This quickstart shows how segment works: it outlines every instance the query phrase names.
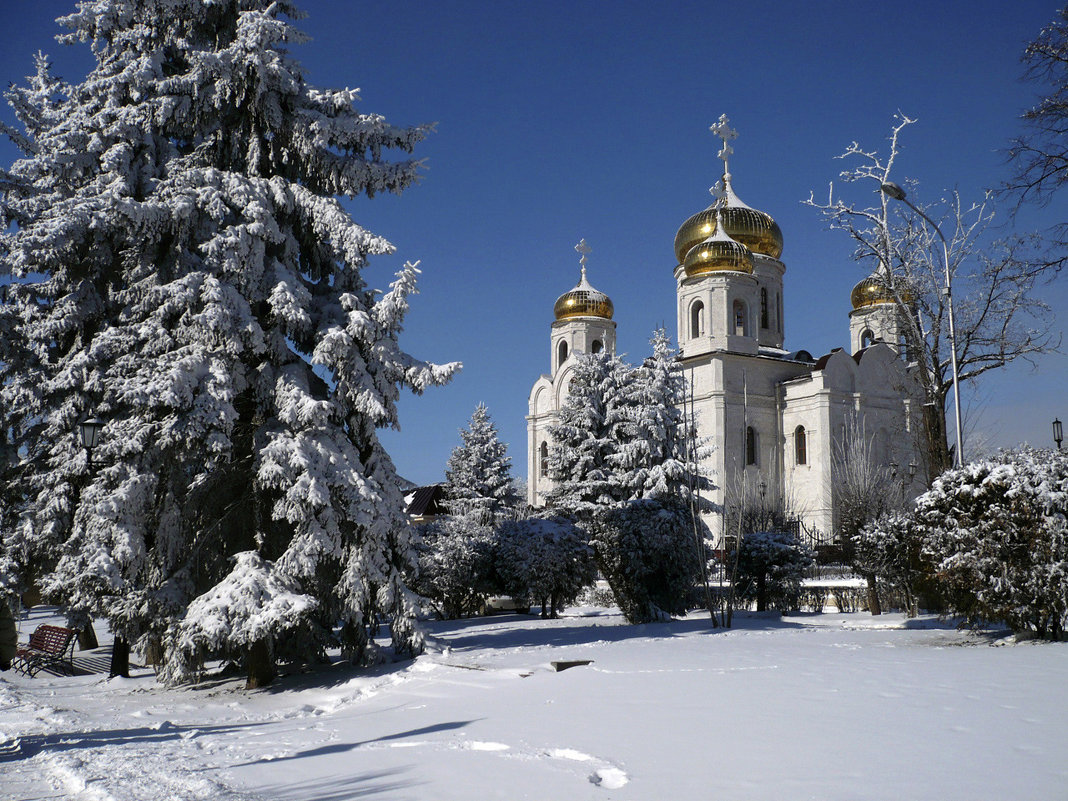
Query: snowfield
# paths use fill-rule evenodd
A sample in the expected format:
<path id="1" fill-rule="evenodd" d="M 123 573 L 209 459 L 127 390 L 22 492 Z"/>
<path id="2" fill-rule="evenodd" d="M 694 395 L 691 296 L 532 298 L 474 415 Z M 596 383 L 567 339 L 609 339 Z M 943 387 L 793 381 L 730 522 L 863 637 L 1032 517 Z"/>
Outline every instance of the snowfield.
<path id="1" fill-rule="evenodd" d="M 387 799 L 904 799 L 1066 799 L 1068 790 L 1068 643 L 1017 642 L 1003 635 L 962 633 L 930 616 L 906 622 L 900 615 L 804 614 L 782 618 L 742 614 L 733 630 L 712 629 L 704 614 L 665 624 L 627 626 L 613 609 L 575 608 L 557 622 L 517 615 L 430 624 L 431 649 L 418 659 L 361 671 L 335 664 L 315 673 L 284 677 L 268 690 L 245 692 L 239 679 L 217 679 L 194 688 L 162 689 L 149 670 L 134 670 L 130 680 L 97 675 L 21 677 L 7 671 L 0 679 L 0 796 L 4 799 L 76 799 L 88 801 L 170 801 L 174 799 L 272 799 L 330 801 L 368 797 Z M 23 640 L 46 613 L 39 608 L 21 622 Z M 588 659 L 593 663 L 556 673 L 550 662 Z"/>

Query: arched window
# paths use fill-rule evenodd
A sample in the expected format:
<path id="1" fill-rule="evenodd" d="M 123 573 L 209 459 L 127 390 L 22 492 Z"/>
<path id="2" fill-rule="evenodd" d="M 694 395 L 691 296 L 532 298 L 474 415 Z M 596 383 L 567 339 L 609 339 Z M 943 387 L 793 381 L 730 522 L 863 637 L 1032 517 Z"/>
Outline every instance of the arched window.
<path id="1" fill-rule="evenodd" d="M 752 427 L 746 427 L 745 450 L 745 465 L 757 465 L 757 448 L 756 433 Z"/>
<path id="2" fill-rule="evenodd" d="M 603 348 L 602 340 L 597 339 L 593 341 L 591 348 L 591 352 L 594 354 L 600 353 Z"/>
<path id="3" fill-rule="evenodd" d="M 548 446 L 546 442 L 542 442 L 539 450 L 540 474 L 543 478 L 548 476 Z"/>
<path id="4" fill-rule="evenodd" d="M 783 323 L 781 297 L 777 292 L 775 298 L 775 306 L 777 325 L 777 332 L 781 334 L 783 330 Z"/>
<path id="5" fill-rule="evenodd" d="M 748 336 L 747 316 L 745 304 L 742 300 L 735 300 L 733 305 L 734 333 L 740 336 Z"/>
<path id="6" fill-rule="evenodd" d="M 861 335 L 861 347 L 866 348 L 870 346 L 874 343 L 874 336 L 873 332 L 869 329 L 865 329 Z"/>
<path id="7" fill-rule="evenodd" d="M 568 356 L 568 348 L 566 340 L 560 340 L 558 347 L 558 362 L 557 367 L 560 368 L 566 360 Z"/>
<path id="8" fill-rule="evenodd" d="M 807 464 L 807 451 L 806 432 L 804 427 L 800 425 L 795 428 L 794 435 L 795 463 L 799 465 Z"/>
<path id="9" fill-rule="evenodd" d="M 704 306 L 702 301 L 697 301 L 691 305 L 690 320 L 690 338 L 697 338 L 704 335 Z"/>
<path id="10" fill-rule="evenodd" d="M 762 287 L 760 291 L 760 321 L 761 329 L 768 329 L 769 325 L 768 302 L 768 294 L 766 288 Z"/>

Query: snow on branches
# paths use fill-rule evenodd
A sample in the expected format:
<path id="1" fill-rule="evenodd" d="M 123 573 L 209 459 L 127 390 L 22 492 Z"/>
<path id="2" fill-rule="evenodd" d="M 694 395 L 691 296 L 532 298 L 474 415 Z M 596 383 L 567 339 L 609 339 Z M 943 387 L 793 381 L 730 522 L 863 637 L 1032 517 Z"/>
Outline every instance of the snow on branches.
<path id="1" fill-rule="evenodd" d="M 3 565 L 23 585 L 41 575 L 75 614 L 105 613 L 122 636 L 174 630 L 230 573 L 229 556 L 254 550 L 279 578 L 316 597 L 321 632 L 342 620 L 354 658 L 367 646 L 366 625 L 381 609 L 400 616 L 394 634 L 410 633 L 410 599 L 401 577 L 413 555 L 394 466 L 377 441 L 377 428 L 396 427 L 399 392 L 444 384 L 460 366 L 425 363 L 404 352 L 397 341 L 419 271 L 408 263 L 384 296 L 366 285 L 362 270 L 371 256 L 393 252 L 393 245 L 353 222 L 338 197 L 401 191 L 417 178 L 419 161 L 386 158 L 388 151 L 411 152 L 430 127 L 399 128 L 356 108 L 357 92 L 313 88 L 286 46 L 303 38 L 285 19 L 300 17 L 292 3 L 263 0 L 93 0 L 63 19 L 69 43 L 88 42 L 97 62 L 84 82 L 67 85 L 52 78 L 43 56 L 27 86 L 6 94 L 23 128 L 10 134 L 25 156 L 0 175 L 0 220 L 17 223 L 0 234 L 0 272 L 14 276 L 0 307 L 0 405 L 18 464 L 6 464 L 6 520 L 24 522 L 4 544 Z M 91 415 L 108 421 L 90 466 L 76 439 L 77 423 Z"/>

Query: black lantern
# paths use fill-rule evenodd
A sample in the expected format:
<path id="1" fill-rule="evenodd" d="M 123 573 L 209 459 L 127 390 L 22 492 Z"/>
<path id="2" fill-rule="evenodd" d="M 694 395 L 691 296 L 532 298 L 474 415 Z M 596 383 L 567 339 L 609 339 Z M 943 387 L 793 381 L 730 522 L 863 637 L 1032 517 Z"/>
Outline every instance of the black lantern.
<path id="1" fill-rule="evenodd" d="M 91 418 L 80 423 L 80 435 L 83 446 L 90 451 L 99 443 L 102 431 L 104 427 L 104 422 L 96 418 Z"/>
<path id="2" fill-rule="evenodd" d="M 1062 422 L 1058 419 L 1053 420 L 1053 437 L 1057 445 L 1058 450 L 1060 450 L 1063 437 Z"/>

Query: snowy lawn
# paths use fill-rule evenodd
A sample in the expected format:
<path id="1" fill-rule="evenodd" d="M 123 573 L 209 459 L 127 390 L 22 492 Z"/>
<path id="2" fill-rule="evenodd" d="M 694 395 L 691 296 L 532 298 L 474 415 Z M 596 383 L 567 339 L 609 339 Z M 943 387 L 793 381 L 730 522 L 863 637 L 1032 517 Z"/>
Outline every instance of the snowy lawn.
<path id="1" fill-rule="evenodd" d="M 128 680 L 100 676 L 26 678 L 5 672 L 0 679 L 0 798 L 157 801 L 183 799 L 281 799 L 325 801 L 371 797 L 387 799 L 941 799 L 1068 799 L 1068 643 L 1045 644 L 958 632 L 932 618 L 829 613 L 782 618 L 743 614 L 732 631 L 713 630 L 700 614 L 674 623 L 632 627 L 605 610 L 575 609 L 559 621 L 510 616 L 430 624 L 432 650 L 418 659 L 360 672 L 336 665 L 313 674 L 284 677 L 270 690 L 245 693 L 239 680 L 217 680 L 194 689 L 164 690 L 145 669 Z M 593 664 L 555 673 L 550 661 L 592 659 Z M 42 617 L 22 621 L 23 638 Z"/>

